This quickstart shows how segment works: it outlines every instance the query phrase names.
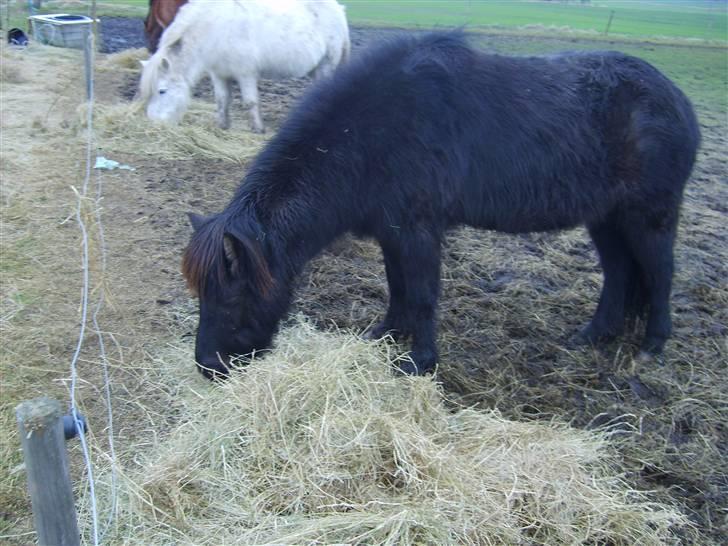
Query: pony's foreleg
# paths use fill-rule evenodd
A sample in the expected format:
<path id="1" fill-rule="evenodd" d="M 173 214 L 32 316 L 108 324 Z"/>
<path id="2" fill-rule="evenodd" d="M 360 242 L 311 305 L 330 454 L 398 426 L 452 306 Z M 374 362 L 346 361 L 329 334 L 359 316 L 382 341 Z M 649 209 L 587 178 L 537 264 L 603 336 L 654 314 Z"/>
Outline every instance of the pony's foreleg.
<path id="1" fill-rule="evenodd" d="M 230 127 L 230 118 L 229 113 L 231 98 L 231 81 L 219 77 L 211 73 L 210 75 L 213 85 L 217 111 L 217 123 L 220 128 L 227 129 Z"/>
<path id="2" fill-rule="evenodd" d="M 399 255 L 405 287 L 404 296 L 407 317 L 406 322 L 412 336 L 412 350 L 410 354 L 412 362 L 400 362 L 399 367 L 402 373 L 422 375 L 433 369 L 437 363 L 438 355 L 435 339 L 436 329 L 436 310 L 439 291 L 440 267 L 440 235 L 423 226 L 413 226 L 400 235 L 397 251 Z"/>
<path id="3" fill-rule="evenodd" d="M 385 264 L 385 268 L 389 291 L 389 302 L 386 317 L 366 334 L 369 339 L 379 339 L 387 335 L 391 336 L 396 340 L 411 334 L 407 319 L 405 295 L 405 281 L 400 253 L 400 249 L 387 241 L 380 241 Z"/>
<path id="4" fill-rule="evenodd" d="M 326 78 L 331 75 L 334 71 L 336 67 L 335 65 L 328 56 L 324 56 L 320 62 L 309 74 L 314 80 L 318 80 Z"/>
<path id="5" fill-rule="evenodd" d="M 238 81 L 240 87 L 242 99 L 244 106 L 249 109 L 251 120 L 251 131 L 258 133 L 263 133 L 265 130 L 259 110 L 259 100 L 257 84 L 257 79 L 252 77 L 248 78 L 240 78 Z"/>

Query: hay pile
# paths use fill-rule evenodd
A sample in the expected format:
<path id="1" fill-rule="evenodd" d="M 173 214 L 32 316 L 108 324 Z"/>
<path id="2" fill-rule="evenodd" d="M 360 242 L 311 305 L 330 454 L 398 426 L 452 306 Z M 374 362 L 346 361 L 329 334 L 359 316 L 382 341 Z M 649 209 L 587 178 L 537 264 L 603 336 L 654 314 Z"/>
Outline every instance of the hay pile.
<path id="1" fill-rule="evenodd" d="M 670 508 L 649 502 L 630 488 L 620 477 L 603 435 L 574 430 L 565 426 L 509 422 L 495 413 L 448 409 L 438 386 L 429 378 L 394 377 L 391 365 L 398 357 L 388 345 L 365 342 L 352 335 L 323 333 L 301 322 L 279 334 L 276 352 L 251 364 L 222 385 L 208 387 L 189 371 L 189 347 L 178 347 L 159 362 L 177 388 L 177 429 L 135 459 L 138 470 L 126 470 L 113 544 L 314 544 L 329 543 L 396 544 L 636 544 L 662 544 L 671 537 L 671 528 L 685 520 Z M 190 375 L 179 378 L 180 368 Z"/>
<path id="2" fill-rule="evenodd" d="M 147 155 L 166 160 L 219 159 L 243 164 L 253 157 L 266 141 L 268 137 L 248 131 L 242 110 L 235 108 L 232 113 L 233 128 L 224 131 L 215 125 L 216 113 L 214 103 L 197 100 L 192 101 L 181 124 L 176 126 L 152 122 L 144 115 L 144 105 L 136 98 L 130 102 L 119 102 L 118 97 L 137 90 L 140 71 L 140 61 L 149 57 L 145 49 L 128 50 L 104 57 L 97 64 L 96 84 L 102 91 L 101 96 L 113 96 L 112 103 L 97 100 L 94 109 L 94 126 L 99 145 L 108 152 Z M 87 116 L 87 106 L 83 105 L 79 110 L 78 128 L 85 128 Z M 107 88 L 113 88 L 112 92 L 102 92 Z"/>
<path id="3" fill-rule="evenodd" d="M 259 152 L 268 137 L 243 130 L 223 130 L 214 125 L 215 114 L 214 109 L 207 104 L 195 102 L 187 112 L 182 124 L 175 126 L 152 122 L 144 114 L 142 104 L 138 101 L 130 103 L 110 105 L 96 104 L 94 112 L 94 126 L 100 146 L 110 152 L 151 156 L 165 160 L 220 159 L 243 165 Z M 86 127 L 86 105 L 79 109 L 79 127 Z"/>

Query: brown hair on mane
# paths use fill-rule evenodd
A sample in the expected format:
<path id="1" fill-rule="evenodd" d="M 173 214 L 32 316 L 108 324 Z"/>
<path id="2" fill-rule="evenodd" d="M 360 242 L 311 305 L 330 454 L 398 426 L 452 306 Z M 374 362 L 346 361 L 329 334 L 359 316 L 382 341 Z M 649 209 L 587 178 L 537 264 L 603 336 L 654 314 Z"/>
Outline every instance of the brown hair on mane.
<path id="1" fill-rule="evenodd" d="M 221 287 L 225 286 L 230 277 L 229 269 L 226 264 L 226 254 L 225 247 L 226 227 L 223 222 L 211 221 L 197 229 L 183 255 L 181 271 L 187 282 L 188 288 L 195 297 L 199 297 L 202 293 L 210 275 L 214 273 L 216 284 Z M 266 260 L 259 245 L 252 242 L 246 238 L 242 237 L 238 239 L 243 246 L 248 256 L 252 269 L 253 281 L 265 297 L 274 286 L 275 282 L 271 274 Z M 229 260 L 233 270 L 237 269 L 237 259 Z"/>
<path id="2" fill-rule="evenodd" d="M 199 296 L 202 292 L 207 281 L 208 274 L 214 270 L 216 274 L 218 283 L 224 284 L 226 275 L 224 257 L 224 227 L 216 222 L 209 222 L 195 231 L 192 238 L 183 255 L 181 271 L 187 282 L 188 287 L 194 296 Z"/>

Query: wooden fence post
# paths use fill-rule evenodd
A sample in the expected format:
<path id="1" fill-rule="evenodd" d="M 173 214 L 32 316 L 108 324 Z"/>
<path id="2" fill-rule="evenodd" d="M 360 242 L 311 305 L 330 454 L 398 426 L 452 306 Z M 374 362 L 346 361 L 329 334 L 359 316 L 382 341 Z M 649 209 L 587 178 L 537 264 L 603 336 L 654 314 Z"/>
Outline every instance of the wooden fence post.
<path id="1" fill-rule="evenodd" d="M 93 82 L 93 64 L 95 48 L 95 38 L 93 32 L 93 27 L 90 27 L 84 45 L 84 62 L 85 70 L 86 92 L 87 100 L 91 101 L 94 95 Z M 90 131 L 91 127 L 88 128 Z"/>
<path id="2" fill-rule="evenodd" d="M 28 488 L 31 499 L 39 546 L 79 546 L 80 539 L 66 453 L 66 449 L 61 414 L 61 407 L 58 401 L 47 398 L 39 398 L 24 402 L 15 408 L 27 474 Z"/>
<path id="3" fill-rule="evenodd" d="M 610 29 L 615 12 L 614 10 L 611 10 L 604 34 L 607 36 Z"/>

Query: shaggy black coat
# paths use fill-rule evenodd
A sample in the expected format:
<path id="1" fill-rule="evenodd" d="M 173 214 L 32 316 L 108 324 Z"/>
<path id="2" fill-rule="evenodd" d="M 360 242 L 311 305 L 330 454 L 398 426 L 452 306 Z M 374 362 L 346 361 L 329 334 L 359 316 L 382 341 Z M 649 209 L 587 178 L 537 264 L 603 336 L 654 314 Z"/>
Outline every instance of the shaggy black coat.
<path id="1" fill-rule="evenodd" d="M 445 230 L 461 224 L 510 233 L 555 230 L 586 224 L 597 249 L 605 278 L 595 315 L 579 338 L 588 343 L 621 334 L 627 316 L 648 312 L 643 350 L 659 353 L 671 331 L 669 300 L 673 270 L 673 247 L 684 186 L 691 173 L 701 135 L 690 102 L 676 86 L 646 61 L 616 52 L 569 53 L 542 57 L 510 57 L 483 53 L 469 46 L 465 35 L 457 32 L 400 38 L 368 52 L 313 88 L 297 105 L 274 138 L 257 157 L 228 207 L 213 218 L 192 217 L 196 230 L 184 257 L 183 272 L 201 301 L 196 357 L 205 374 L 226 373 L 230 355 L 268 347 L 291 298 L 293 279 L 307 262 L 344 231 L 377 239 L 382 249 L 391 297 L 385 319 L 370 333 L 376 338 L 388 332 L 412 336 L 412 363 L 402 367 L 409 374 L 429 371 L 437 361 L 435 322 L 440 278 L 440 247 Z"/>

